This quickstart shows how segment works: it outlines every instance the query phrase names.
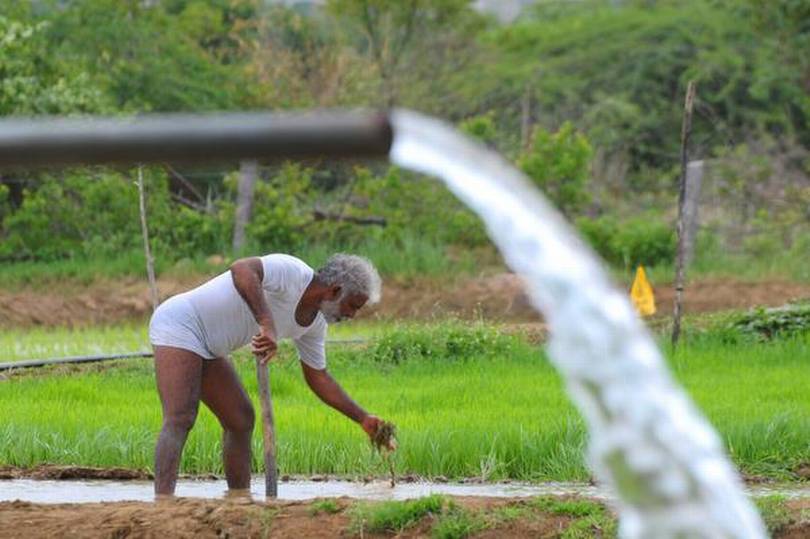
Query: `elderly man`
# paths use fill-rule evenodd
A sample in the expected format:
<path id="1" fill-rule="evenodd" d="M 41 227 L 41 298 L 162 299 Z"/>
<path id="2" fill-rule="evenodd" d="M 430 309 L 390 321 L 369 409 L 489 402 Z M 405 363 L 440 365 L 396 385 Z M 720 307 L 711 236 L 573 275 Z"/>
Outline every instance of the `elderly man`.
<path id="1" fill-rule="evenodd" d="M 371 438 L 382 421 L 368 413 L 350 398 L 326 370 L 325 339 L 328 324 L 351 318 L 366 304 L 376 303 L 380 296 L 381 280 L 375 268 L 366 258 L 336 253 L 317 272 L 295 257 L 282 254 L 271 254 L 266 256 L 240 259 L 226 272 L 194 289 L 169 299 L 156 310 L 150 322 L 149 335 L 154 351 L 156 379 L 163 412 L 163 423 L 155 451 L 155 491 L 158 496 L 174 494 L 182 449 L 196 418 L 200 399 L 216 415 L 223 429 L 223 461 L 229 489 L 248 489 L 250 484 L 250 452 L 254 415 L 252 404 L 228 357 L 231 352 L 250 342 L 253 353 L 265 364 L 276 353 L 278 339 L 291 338 L 297 348 L 305 379 L 312 391 L 324 402 L 358 423 Z"/>

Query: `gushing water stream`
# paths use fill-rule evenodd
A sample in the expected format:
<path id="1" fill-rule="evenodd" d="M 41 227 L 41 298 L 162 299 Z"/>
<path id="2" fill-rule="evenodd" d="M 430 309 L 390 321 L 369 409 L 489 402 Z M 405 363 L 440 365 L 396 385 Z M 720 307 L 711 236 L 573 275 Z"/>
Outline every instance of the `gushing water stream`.
<path id="1" fill-rule="evenodd" d="M 510 268 L 527 279 L 533 304 L 542 312 L 550 326 L 549 356 L 566 379 L 568 391 L 586 419 L 591 436 L 588 455 L 597 477 L 618 493 L 621 536 L 635 538 L 666 537 L 757 538 L 766 536 L 761 520 L 744 494 L 739 478 L 724 453 L 718 436 L 670 375 L 651 336 L 635 314 L 627 298 L 612 285 L 599 261 L 563 220 L 522 175 L 498 155 L 462 137 L 444 123 L 404 110 L 391 115 L 395 136 L 390 158 L 398 165 L 442 179 L 450 190 L 482 218 Z"/>

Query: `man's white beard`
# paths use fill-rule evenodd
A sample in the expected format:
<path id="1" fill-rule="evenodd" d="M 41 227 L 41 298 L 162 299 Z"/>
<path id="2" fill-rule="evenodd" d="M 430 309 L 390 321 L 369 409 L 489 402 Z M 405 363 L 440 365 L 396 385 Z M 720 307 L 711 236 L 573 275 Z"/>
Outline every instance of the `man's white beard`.
<path id="1" fill-rule="evenodd" d="M 324 301 L 321 303 L 320 310 L 328 324 L 338 323 L 344 319 L 340 312 L 340 300 L 334 300 L 332 301 Z"/>

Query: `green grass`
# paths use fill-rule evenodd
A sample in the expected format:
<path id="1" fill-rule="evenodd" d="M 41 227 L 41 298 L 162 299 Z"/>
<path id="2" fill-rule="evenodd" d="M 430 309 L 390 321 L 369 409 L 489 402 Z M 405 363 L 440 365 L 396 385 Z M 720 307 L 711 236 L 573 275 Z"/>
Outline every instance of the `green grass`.
<path id="1" fill-rule="evenodd" d="M 528 520 L 539 522 L 550 517 L 568 517 L 553 523 L 554 528 L 566 539 L 613 538 L 617 537 L 617 522 L 602 504 L 585 499 L 566 498 L 547 496 L 513 502 L 509 505 L 497 507 L 469 509 L 441 496 L 434 495 L 406 501 L 391 501 L 374 503 L 358 502 L 350 509 L 351 521 L 348 532 L 362 536 L 366 533 L 389 533 L 400 534 L 419 525 L 429 525 L 433 539 L 463 539 L 484 530 L 497 530 L 516 520 Z"/>
<path id="2" fill-rule="evenodd" d="M 399 533 L 416 524 L 427 515 L 437 515 L 441 513 L 446 502 L 443 496 L 432 495 L 426 497 L 405 501 L 392 501 L 373 503 L 364 503 L 356 504 L 352 509 L 352 520 L 350 529 L 357 533 L 383 533 L 388 532 Z"/>
<path id="3" fill-rule="evenodd" d="M 687 270 L 687 279 L 730 279 L 736 281 L 753 282 L 765 280 L 782 280 L 790 282 L 810 283 L 810 267 L 807 263 L 807 257 L 790 252 L 773 254 L 766 256 L 756 256 L 749 254 L 732 254 L 714 250 L 696 258 L 694 262 Z M 673 283 L 675 275 L 675 264 L 660 264 L 644 268 L 653 284 Z M 628 270 L 617 269 L 612 273 L 618 282 L 631 283 L 634 276 L 635 267 Z"/>
<path id="4" fill-rule="evenodd" d="M 333 514 L 340 512 L 341 509 L 337 502 L 333 499 L 323 499 L 314 501 L 310 505 L 310 513 L 312 516 L 316 516 L 322 513 Z"/>
<path id="5" fill-rule="evenodd" d="M 602 504 L 587 499 L 571 498 L 565 498 L 553 496 L 540 496 L 530 500 L 529 505 L 533 508 L 547 514 L 573 517 L 574 521 L 566 528 L 561 537 L 565 539 L 583 539 L 595 537 L 615 537 L 617 533 L 616 520 L 610 515 Z"/>
<path id="6" fill-rule="evenodd" d="M 515 337 L 505 338 L 480 325 L 465 331 L 459 323 L 446 323 L 439 328 L 374 328 L 366 323 L 354 327 L 354 331 L 377 335 L 367 346 L 330 346 L 330 369 L 351 395 L 371 411 L 397 424 L 400 449 L 394 456 L 397 472 L 433 476 L 533 480 L 586 480 L 589 476 L 582 458 L 585 436 L 582 420 L 563 392 L 561 381 L 540 350 Z M 160 407 L 154 383 L 151 359 L 122 361 L 67 371 L 61 368 L 37 370 L 37 376 L 15 376 L 0 382 L 0 464 L 31 466 L 44 462 L 151 469 L 154 443 L 160 424 Z M 810 338 L 731 345 L 708 335 L 687 341 L 670 361 L 674 372 L 721 433 L 736 463 L 746 472 L 790 481 L 799 464 L 810 462 L 810 394 L 806 389 L 806 374 L 810 365 Z M 357 426 L 319 402 L 306 387 L 291 347 L 285 345 L 271 373 L 277 425 L 278 461 L 283 473 L 360 476 L 386 474 L 385 465 Z M 38 357 L 42 352 L 63 352 L 67 355 L 97 352 L 98 341 L 117 350 L 142 349 L 142 327 L 77 331 L 57 330 L 7 333 L 0 342 L 0 355 L 22 358 Z M 220 430 L 215 418 L 203 407 L 183 456 L 182 469 L 189 473 L 221 473 Z M 256 395 L 255 369 L 249 355 L 237 353 L 237 367 L 250 395 Z M 261 469 L 261 438 L 258 426 L 254 435 L 254 469 Z M 397 347 L 408 352 L 399 363 L 388 362 Z M 407 347 L 419 342 L 418 354 Z"/>
<path id="7" fill-rule="evenodd" d="M 143 251 L 136 250 L 122 253 L 116 256 L 93 258 L 78 257 L 46 262 L 35 261 L 0 264 L 0 282 L 5 289 L 26 285 L 38 288 L 44 288 L 65 283 L 88 284 L 98 280 L 134 276 L 142 276 L 146 279 L 146 266 Z M 156 257 L 156 271 L 160 273 L 169 269 L 170 264 L 158 257 Z M 197 271 L 205 271 L 205 261 L 202 259 L 195 262 L 194 266 Z"/>
<path id="8" fill-rule="evenodd" d="M 452 246 L 439 244 L 425 239 L 417 234 L 404 234 L 398 242 L 382 238 L 368 237 L 358 242 L 348 243 L 321 243 L 309 244 L 291 253 L 305 261 L 313 267 L 317 267 L 324 263 L 330 255 L 336 252 L 347 252 L 367 257 L 372 261 L 383 276 L 401 279 L 411 279 L 419 277 L 439 277 L 448 275 L 471 274 L 481 269 L 479 257 L 484 255 L 489 263 L 500 264 L 500 259 L 495 253 L 494 248 L 483 248 L 474 254 L 470 249 L 453 249 Z"/>
<path id="9" fill-rule="evenodd" d="M 438 519 L 432 529 L 432 537 L 435 539 L 462 539 L 487 528 L 491 526 L 480 512 L 475 512 L 452 504 L 448 508 Z"/>
<path id="10" fill-rule="evenodd" d="M 786 497 L 779 495 L 771 495 L 769 496 L 764 496 L 754 499 L 754 502 L 761 515 L 769 534 L 774 535 L 782 530 L 794 521 L 793 517 L 786 504 Z"/>
<path id="11" fill-rule="evenodd" d="M 604 508 L 599 504 L 590 500 L 584 499 L 576 499 L 562 498 L 555 496 L 539 496 L 531 500 L 530 505 L 537 509 L 550 514 L 559 515 L 564 515 L 576 517 L 582 517 L 597 516 L 604 513 Z"/>
<path id="12" fill-rule="evenodd" d="M 498 267 L 502 264 L 493 246 L 473 250 L 434 243 L 415 234 L 405 235 L 397 242 L 371 237 L 352 243 L 310 243 L 289 252 L 316 268 L 335 252 L 348 252 L 365 256 L 372 260 L 383 276 L 406 280 L 421 277 L 439 277 L 447 275 L 471 274 L 481 270 L 481 257 L 488 264 Z M 40 289 L 53 286 L 87 285 L 99 280 L 135 277 L 146 279 L 146 268 L 143 251 L 134 250 L 112 257 L 89 258 L 80 256 L 54 261 L 32 261 L 0 264 L 0 281 L 2 288 L 15 288 L 22 285 Z M 203 257 L 171 259 L 167 256 L 155 255 L 155 270 L 158 277 L 213 276 L 225 270 L 235 257 L 228 253 L 218 258 Z M 266 253 L 258 251 L 245 253 L 245 256 L 256 256 Z"/>

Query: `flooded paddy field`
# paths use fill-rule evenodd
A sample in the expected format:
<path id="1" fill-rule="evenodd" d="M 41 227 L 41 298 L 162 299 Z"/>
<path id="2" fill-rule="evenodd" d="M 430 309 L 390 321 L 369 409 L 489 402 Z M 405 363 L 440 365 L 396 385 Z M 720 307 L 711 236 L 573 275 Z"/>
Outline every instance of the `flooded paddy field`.
<path id="1" fill-rule="evenodd" d="M 526 498 L 540 496 L 574 496 L 612 502 L 616 499 L 615 493 L 604 487 L 588 483 L 562 482 L 530 483 L 516 482 L 485 483 L 479 482 L 433 482 L 412 478 L 401 481 L 392 488 L 387 480 L 352 481 L 317 478 L 313 480 L 291 479 L 279 483 L 278 500 L 291 501 L 346 497 L 361 500 L 408 500 L 436 494 L 452 496 L 496 498 Z M 47 504 L 74 503 L 94 503 L 128 501 L 154 501 L 153 482 L 148 480 L 71 479 L 67 480 L 19 478 L 0 481 L 0 502 L 19 501 Z M 178 480 L 176 495 L 181 497 L 215 499 L 229 497 L 225 479 L 187 479 Z M 810 482 L 796 483 L 773 483 L 748 485 L 746 491 L 752 497 L 779 496 L 788 499 L 810 498 Z M 249 497 L 255 500 L 264 500 L 264 476 L 253 476 Z"/>
<path id="2" fill-rule="evenodd" d="M 455 480 L 472 477 L 487 481 L 589 481 L 590 475 L 582 457 L 587 433 L 581 418 L 566 396 L 560 379 L 538 344 L 490 325 L 446 322 L 429 325 L 386 326 L 364 344 L 329 347 L 330 371 L 371 411 L 396 423 L 399 446 L 394 463 L 396 474 Z M 0 409 L 8 411 L 0 428 L 0 465 L 30 468 L 43 464 L 150 470 L 161 415 L 151 359 L 133 359 L 100 364 L 6 371 L 0 385 Z M 810 402 L 804 381 L 810 358 L 810 343 L 806 338 L 757 343 L 730 344 L 709 335 L 689 341 L 668 360 L 672 370 L 720 433 L 735 464 L 748 476 L 780 481 L 805 479 L 810 462 Z M 373 452 L 362 430 L 319 402 L 307 388 L 293 350 L 285 346 L 270 372 L 275 405 L 280 475 L 324 475 L 359 478 L 386 475 L 385 463 Z M 221 430 L 214 416 L 203 406 L 185 449 L 181 474 L 221 474 Z M 70 354 L 94 353 L 95 330 L 78 330 L 28 339 L 33 348 L 65 342 Z M 256 395 L 255 369 L 249 356 L 237 353 L 235 365 L 250 395 Z M 261 440 L 258 427 L 254 431 L 254 471 L 261 469 Z M 128 343 L 139 339 L 130 327 L 122 329 L 121 338 Z M 105 329 L 100 340 L 114 342 L 115 329 Z M 20 359 L 38 356 L 17 349 Z"/>

